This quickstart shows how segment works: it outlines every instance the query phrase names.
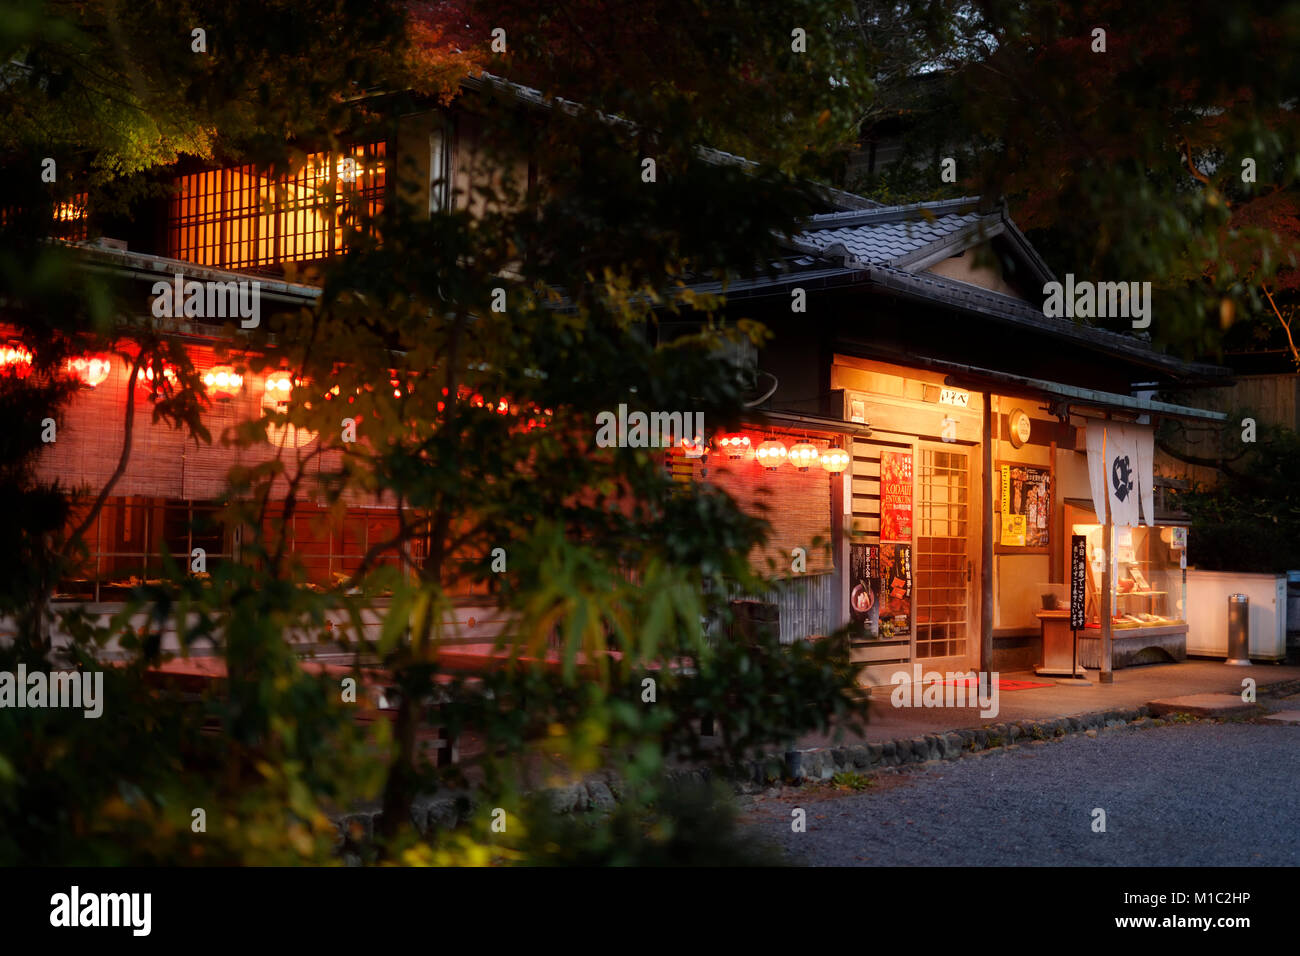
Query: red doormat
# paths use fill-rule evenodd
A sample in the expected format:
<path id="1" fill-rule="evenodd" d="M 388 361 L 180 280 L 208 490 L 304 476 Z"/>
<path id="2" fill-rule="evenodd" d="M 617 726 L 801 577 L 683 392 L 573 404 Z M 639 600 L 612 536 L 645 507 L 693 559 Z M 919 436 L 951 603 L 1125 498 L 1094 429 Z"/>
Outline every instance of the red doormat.
<path id="1" fill-rule="evenodd" d="M 998 691 L 1009 691 L 1050 687 L 1057 686 L 1053 683 L 1018 680 L 1009 680 L 997 679 L 996 684 Z M 965 678 L 961 680 L 940 682 L 947 686 L 974 686 L 976 682 L 975 678 Z"/>

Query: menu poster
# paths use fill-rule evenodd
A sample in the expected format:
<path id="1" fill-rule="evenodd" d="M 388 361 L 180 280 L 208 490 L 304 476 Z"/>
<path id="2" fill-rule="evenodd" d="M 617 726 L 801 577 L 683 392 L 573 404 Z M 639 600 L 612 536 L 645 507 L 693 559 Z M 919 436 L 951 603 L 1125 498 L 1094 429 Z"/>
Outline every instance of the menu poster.
<path id="1" fill-rule="evenodd" d="M 904 637 L 910 634 L 911 593 L 912 589 L 911 544 L 883 543 L 880 547 L 880 622 L 892 624 L 892 637 Z"/>
<path id="2" fill-rule="evenodd" d="M 1016 463 L 1000 465 L 1002 514 L 999 544 L 1005 547 L 1045 550 L 1049 547 L 1052 512 L 1052 477 L 1050 468 Z"/>
<path id="3" fill-rule="evenodd" d="M 1070 586 L 1070 625 L 1073 630 L 1085 627 L 1086 578 L 1087 572 L 1087 552 L 1086 535 L 1071 535 Z"/>
<path id="4" fill-rule="evenodd" d="M 880 467 L 881 515 L 880 537 L 882 542 L 910 542 L 912 535 L 912 487 L 913 481 L 911 452 L 896 452 L 882 451 Z"/>
<path id="5" fill-rule="evenodd" d="M 1002 517 L 1001 536 L 1001 544 L 1007 546 L 1024 547 L 1026 540 L 1026 515 L 1008 514 L 1004 512 Z"/>
<path id="6" fill-rule="evenodd" d="M 854 633 L 875 637 L 879 636 L 880 584 L 880 547 L 876 545 L 852 543 L 850 547 L 849 563 L 850 567 L 850 619 Z"/>

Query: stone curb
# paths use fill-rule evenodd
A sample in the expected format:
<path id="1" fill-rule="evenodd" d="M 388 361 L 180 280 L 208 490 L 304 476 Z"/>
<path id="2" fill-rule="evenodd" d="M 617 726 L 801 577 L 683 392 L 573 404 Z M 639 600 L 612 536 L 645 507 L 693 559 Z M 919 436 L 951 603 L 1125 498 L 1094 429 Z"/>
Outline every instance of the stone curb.
<path id="1" fill-rule="evenodd" d="M 1101 730 L 1130 725 L 1137 727 L 1163 726 L 1168 720 L 1153 716 L 1149 706 L 1144 705 L 1134 708 L 1119 708 L 1071 716 L 1022 720 L 938 733 L 930 733 L 849 747 L 817 748 L 786 751 L 784 779 L 795 781 L 828 781 L 838 773 L 859 773 L 906 765 L 916 765 L 996 752 L 1082 733 L 1094 737 Z M 1290 696 L 1300 692 L 1300 679 L 1290 679 L 1256 687 L 1257 698 Z M 771 772 L 760 772 L 757 761 L 751 763 L 748 778 L 754 784 L 772 783 Z"/>
<path id="2" fill-rule="evenodd" d="M 1079 734 L 1094 736 L 1101 730 L 1131 725 L 1140 727 L 1165 725 L 1166 721 L 1152 718 L 1146 705 L 1134 708 L 1121 708 L 1065 717 L 1020 720 L 937 733 L 926 733 L 856 746 L 791 750 L 785 754 L 785 779 L 793 781 L 828 781 L 839 773 L 861 773 L 909 765 L 919 765 L 1017 749 L 1024 746 Z M 771 777 L 755 775 L 749 778 L 755 782 L 768 782 Z"/>
<path id="3" fill-rule="evenodd" d="M 1295 678 L 1257 687 L 1257 697 L 1285 697 L 1300 694 L 1300 678 Z M 1242 676 L 1250 676 L 1249 671 Z"/>

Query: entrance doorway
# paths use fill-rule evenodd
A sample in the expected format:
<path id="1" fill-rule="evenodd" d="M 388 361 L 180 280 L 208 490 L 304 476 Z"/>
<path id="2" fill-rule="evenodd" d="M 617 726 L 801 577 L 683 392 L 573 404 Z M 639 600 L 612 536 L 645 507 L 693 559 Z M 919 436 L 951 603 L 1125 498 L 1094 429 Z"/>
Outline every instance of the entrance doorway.
<path id="1" fill-rule="evenodd" d="M 915 595 L 915 659 L 928 670 L 961 672 L 975 667 L 979 642 L 973 640 L 971 582 L 976 578 L 974 557 L 971 547 L 971 452 L 967 447 L 921 442 L 917 447 L 914 585 Z"/>

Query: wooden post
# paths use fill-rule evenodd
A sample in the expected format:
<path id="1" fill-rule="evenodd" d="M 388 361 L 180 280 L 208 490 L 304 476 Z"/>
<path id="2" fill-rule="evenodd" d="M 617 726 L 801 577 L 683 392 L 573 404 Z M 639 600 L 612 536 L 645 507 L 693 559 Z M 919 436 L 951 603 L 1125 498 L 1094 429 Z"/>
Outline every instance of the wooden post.
<path id="1" fill-rule="evenodd" d="M 1102 575 L 1101 614 L 1101 637 L 1100 672 L 1099 679 L 1101 683 L 1113 683 L 1112 654 L 1113 622 L 1112 579 L 1112 542 L 1113 532 L 1111 511 L 1109 501 L 1109 485 L 1110 477 L 1107 465 L 1107 431 L 1104 425 L 1102 451 L 1104 506 L 1103 542 L 1104 554 L 1104 566 Z"/>
<path id="2" fill-rule="evenodd" d="M 992 420 L 991 393 L 985 391 L 983 396 L 982 479 L 982 509 L 981 576 L 980 670 L 986 673 L 992 673 L 993 627 L 993 487 Z"/>
<path id="3" fill-rule="evenodd" d="M 1051 478 L 1051 497 L 1052 507 L 1048 516 L 1048 543 L 1068 540 L 1064 534 L 1064 504 L 1061 498 L 1058 484 L 1057 457 L 1057 445 L 1054 438 L 1050 441 L 1049 456 L 1049 466 Z M 1061 563 L 1062 548 L 1058 545 L 1049 549 L 1049 581 L 1055 582 L 1064 579 Z M 1057 516 L 1059 512 L 1060 517 L 1059 526 Z"/>
<path id="4" fill-rule="evenodd" d="M 831 507 L 831 544 L 835 586 L 834 590 L 837 605 L 831 616 L 831 631 L 838 630 L 849 623 L 849 592 L 851 587 L 849 567 L 849 546 L 851 538 L 851 517 L 854 441 L 850 435 L 845 437 L 846 450 L 850 453 L 850 466 L 843 474 L 830 475 Z"/>

